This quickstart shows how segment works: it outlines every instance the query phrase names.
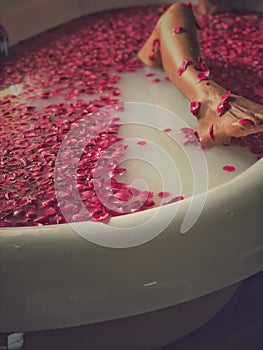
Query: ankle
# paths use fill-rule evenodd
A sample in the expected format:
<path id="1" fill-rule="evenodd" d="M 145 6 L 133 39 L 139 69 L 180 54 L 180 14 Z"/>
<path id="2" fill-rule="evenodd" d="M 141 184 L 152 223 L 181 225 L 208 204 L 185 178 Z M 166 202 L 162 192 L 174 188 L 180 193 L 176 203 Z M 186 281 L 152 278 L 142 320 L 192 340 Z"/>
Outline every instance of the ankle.
<path id="1" fill-rule="evenodd" d="M 222 91 L 225 91 L 225 89 L 220 86 L 212 80 L 203 80 L 195 84 L 196 87 L 195 92 L 195 98 L 201 101 L 209 100 L 215 96 L 218 95 L 220 95 Z"/>
<path id="2" fill-rule="evenodd" d="M 205 81 L 200 82 L 200 86 L 197 90 L 196 100 L 200 102 L 203 107 L 207 109 L 213 110 L 215 111 L 217 107 L 221 100 L 221 98 L 226 92 L 226 90 L 217 84 L 213 81 L 209 80 Z"/>

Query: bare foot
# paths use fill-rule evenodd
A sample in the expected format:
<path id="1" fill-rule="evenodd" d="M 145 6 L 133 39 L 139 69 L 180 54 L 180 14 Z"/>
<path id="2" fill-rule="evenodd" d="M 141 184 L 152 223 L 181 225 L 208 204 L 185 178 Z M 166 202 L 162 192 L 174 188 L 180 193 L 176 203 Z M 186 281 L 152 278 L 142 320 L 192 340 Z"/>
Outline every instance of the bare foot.
<path id="1" fill-rule="evenodd" d="M 229 93 L 229 97 L 223 98 L 222 100 L 222 96 L 228 96 L 224 89 L 219 88 L 220 94 L 216 94 L 203 102 L 201 102 L 201 107 L 198 114 L 198 132 L 201 144 L 210 147 L 216 144 L 229 143 L 231 137 L 238 137 L 245 136 L 259 132 L 263 132 L 263 106 L 255 103 L 245 98 Z M 221 103 L 223 99 L 225 102 Z"/>

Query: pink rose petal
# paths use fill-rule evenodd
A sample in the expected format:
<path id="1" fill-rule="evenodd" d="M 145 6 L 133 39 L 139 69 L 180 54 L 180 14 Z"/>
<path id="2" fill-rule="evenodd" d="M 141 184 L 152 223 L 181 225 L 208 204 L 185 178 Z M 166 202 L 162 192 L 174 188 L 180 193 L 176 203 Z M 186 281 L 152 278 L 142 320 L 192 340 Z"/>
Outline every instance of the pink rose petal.
<path id="1" fill-rule="evenodd" d="M 155 203 L 152 199 L 148 199 L 144 202 L 143 207 L 146 208 L 151 207 L 155 205 Z"/>
<path id="2" fill-rule="evenodd" d="M 195 130 L 191 128 L 185 127 L 183 128 L 181 128 L 180 131 L 181 133 L 186 134 L 194 134 L 195 132 Z"/>
<path id="3" fill-rule="evenodd" d="M 132 198 L 132 194 L 130 190 L 127 191 L 126 189 L 120 189 L 119 191 L 114 194 L 114 198 L 115 197 L 120 200 L 122 201 L 126 201 L 126 202 L 130 200 Z"/>
<path id="4" fill-rule="evenodd" d="M 194 65 L 194 69 L 198 71 L 199 71 L 198 76 L 198 82 L 205 80 L 209 77 L 210 73 L 210 71 L 208 67 L 206 65 L 205 61 L 200 57 L 198 57 L 198 59 L 199 65 Z"/>

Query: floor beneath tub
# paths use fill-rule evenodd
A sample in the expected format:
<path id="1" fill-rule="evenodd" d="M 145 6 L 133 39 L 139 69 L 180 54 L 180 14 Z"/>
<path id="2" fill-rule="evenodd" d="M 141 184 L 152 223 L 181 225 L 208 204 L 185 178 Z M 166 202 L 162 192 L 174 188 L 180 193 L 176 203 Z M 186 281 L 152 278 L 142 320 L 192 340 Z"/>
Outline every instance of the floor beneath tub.
<path id="1" fill-rule="evenodd" d="M 158 350 L 187 350 L 191 349 L 198 350 L 261 350 L 263 347 L 263 305 L 262 301 L 263 289 L 263 271 L 245 280 L 227 305 L 212 319 L 203 326 L 191 334 Z M 60 338 L 51 339 L 47 339 L 42 335 L 31 337 L 30 333 L 26 334 L 25 339 L 25 346 L 24 350 L 47 350 L 46 341 L 55 345 L 54 350 L 59 350 L 64 348 L 68 342 L 75 343 L 74 350 L 100 350 L 98 349 L 90 349 L 88 340 L 85 336 L 85 327 L 80 333 L 77 326 L 75 330 L 71 330 L 70 336 L 65 330 L 65 333 L 60 333 Z M 80 349 L 77 345 L 81 337 L 81 342 Z"/>
<path id="2" fill-rule="evenodd" d="M 262 300 L 263 292 L 263 271 L 245 280 L 241 286 L 223 310 L 203 326 L 191 334 L 159 350 L 187 350 L 191 349 L 198 350 L 257 350 L 263 349 L 263 304 Z"/>

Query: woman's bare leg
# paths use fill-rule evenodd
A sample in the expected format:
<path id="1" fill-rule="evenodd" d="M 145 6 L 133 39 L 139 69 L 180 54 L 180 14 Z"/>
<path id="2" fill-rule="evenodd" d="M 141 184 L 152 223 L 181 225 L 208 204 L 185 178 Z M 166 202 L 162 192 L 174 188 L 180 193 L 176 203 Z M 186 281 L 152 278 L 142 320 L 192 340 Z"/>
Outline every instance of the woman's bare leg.
<path id="1" fill-rule="evenodd" d="M 215 144 L 225 142 L 231 136 L 244 136 L 263 131 L 263 107 L 244 98 L 233 94 L 228 95 L 225 89 L 210 79 L 204 77 L 210 72 L 201 59 L 196 20 L 191 8 L 185 4 L 177 3 L 173 5 L 162 15 L 150 37 L 139 52 L 138 57 L 146 64 L 152 66 L 162 66 L 171 80 L 193 105 L 193 114 L 195 114 L 198 120 L 198 133 L 202 144 L 209 147 Z"/>
<path id="2" fill-rule="evenodd" d="M 232 0 L 199 0 L 196 9 L 196 13 L 201 15 L 212 14 L 227 11 L 231 9 L 231 5 L 236 1 Z"/>

